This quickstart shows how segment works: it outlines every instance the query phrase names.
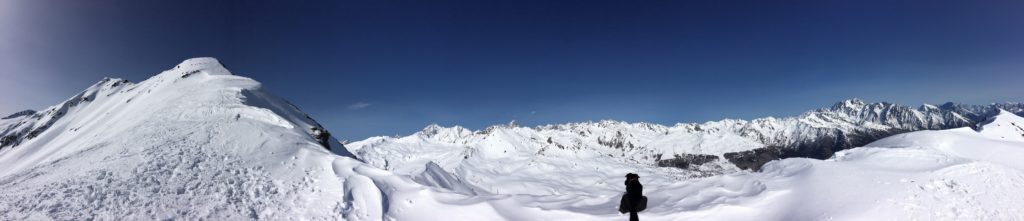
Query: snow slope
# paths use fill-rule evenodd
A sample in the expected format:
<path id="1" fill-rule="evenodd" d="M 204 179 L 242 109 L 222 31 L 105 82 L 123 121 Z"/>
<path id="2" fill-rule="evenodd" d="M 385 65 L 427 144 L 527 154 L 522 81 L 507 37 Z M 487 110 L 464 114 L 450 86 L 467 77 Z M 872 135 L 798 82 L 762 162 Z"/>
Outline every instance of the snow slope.
<path id="1" fill-rule="evenodd" d="M 1022 118 L 1004 112 L 987 121 L 976 131 L 969 128 L 908 133 L 887 138 L 863 147 L 842 151 L 829 160 L 794 158 L 770 162 L 759 172 L 733 169 L 722 175 L 703 174 L 671 167 L 661 167 L 626 157 L 619 147 L 638 137 L 619 134 L 613 130 L 589 132 L 609 135 L 612 140 L 578 140 L 547 137 L 533 129 L 511 126 L 495 126 L 470 142 L 462 138 L 478 132 L 457 128 L 430 127 L 415 136 L 396 138 L 377 137 L 344 147 L 332 139 L 326 148 L 313 136 L 319 125 L 296 107 L 261 90 L 258 81 L 234 75 L 213 58 L 194 58 L 138 84 L 116 79 L 106 79 L 64 102 L 39 112 L 0 120 L 0 135 L 10 141 L 0 152 L 0 220 L 151 220 L 155 219 L 222 220 L 626 220 L 615 210 L 623 189 L 622 176 L 628 172 L 640 173 L 650 204 L 640 217 L 647 220 L 1022 220 L 1024 167 L 1017 159 L 1024 154 L 1024 143 L 1009 136 L 1017 134 L 1011 126 L 1024 124 Z M 580 142 L 610 143 L 598 151 L 584 151 Z M 563 133 L 586 132 L 587 126 Z M 719 142 L 738 142 L 724 135 Z M 658 130 L 656 125 L 632 124 Z"/>
<path id="2" fill-rule="evenodd" d="M 986 135 L 991 138 L 1012 141 L 1024 142 L 1024 124 L 1018 121 L 1013 120 L 1015 115 L 1012 113 L 1005 111 L 1000 111 L 998 116 L 984 123 L 979 129 L 981 133 Z"/>
<path id="3" fill-rule="evenodd" d="M 48 218 L 60 219 L 113 218 L 123 219 L 289 217 L 295 215 L 326 216 L 335 212 L 337 204 L 321 204 L 312 193 L 324 189 L 341 187 L 317 186 L 315 178 L 326 179 L 325 175 L 334 173 L 320 168 L 331 164 L 327 150 L 310 140 L 308 129 L 316 123 L 290 105 L 259 90 L 259 83 L 243 77 L 233 76 L 213 58 L 188 59 L 176 67 L 137 84 L 118 79 L 104 79 L 81 93 L 24 121 L 21 126 L 29 135 L 17 145 L 0 150 L 0 207 L 0 220 Z M 338 158 L 340 163 L 354 159 Z M 344 150 L 340 145 L 332 149 Z"/>
<path id="4" fill-rule="evenodd" d="M 270 219 L 274 220 L 315 219 L 380 220 L 384 216 L 400 218 L 400 211 L 416 210 L 413 205 L 431 205 L 435 197 L 463 200 L 467 197 L 442 192 L 434 193 L 404 177 L 399 177 L 363 164 L 332 139 L 330 150 L 321 146 L 313 137 L 311 129 L 318 126 L 313 120 L 288 103 L 261 91 L 259 82 L 233 75 L 213 58 L 194 58 L 138 84 L 116 79 L 106 79 L 64 102 L 11 125 L 18 125 L 7 129 L 19 138 L 17 145 L 0 149 L 0 220 L 49 219 L 68 220 L 72 219 L 139 220 L 162 219 Z M 485 207 L 483 203 L 461 202 L 460 208 Z"/>

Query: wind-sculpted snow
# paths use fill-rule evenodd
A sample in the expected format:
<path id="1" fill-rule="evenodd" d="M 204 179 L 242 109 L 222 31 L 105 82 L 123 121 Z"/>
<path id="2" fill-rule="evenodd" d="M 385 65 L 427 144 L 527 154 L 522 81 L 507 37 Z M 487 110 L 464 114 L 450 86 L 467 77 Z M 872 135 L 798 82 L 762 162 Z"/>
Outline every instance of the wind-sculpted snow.
<path id="1" fill-rule="evenodd" d="M 913 132 L 883 139 L 863 147 L 840 151 L 828 160 L 796 158 L 768 162 L 760 172 L 735 171 L 719 175 L 694 176 L 688 171 L 625 161 L 599 153 L 553 148 L 538 154 L 539 150 L 499 147 L 500 152 L 518 149 L 518 153 L 486 155 L 473 154 L 490 146 L 461 143 L 440 145 L 432 142 L 432 136 L 447 133 L 442 130 L 410 137 L 396 138 L 382 137 L 352 144 L 354 152 L 369 163 L 398 173 L 413 176 L 448 171 L 452 174 L 446 180 L 458 180 L 474 189 L 478 197 L 492 197 L 510 194 L 523 206 L 570 212 L 563 219 L 577 220 L 626 219 L 612 211 L 623 187 L 621 176 L 627 172 L 640 172 L 650 206 L 641 216 L 645 220 L 992 220 L 1024 220 L 1020 208 L 1024 202 L 1016 197 L 1024 193 L 1024 166 L 1017 158 L 1024 155 L 1024 142 L 1004 140 L 1005 135 L 1022 135 L 994 129 L 1006 125 L 1022 125 L 1024 119 L 1004 111 L 978 127 L 980 132 L 968 127 L 947 130 Z M 524 128 L 506 127 L 491 128 L 488 133 L 508 134 Z M 541 216 L 523 215 L 511 220 L 534 220 Z M 428 186 L 439 186 L 438 181 L 420 181 Z M 522 142 L 535 142 L 527 136 Z"/>

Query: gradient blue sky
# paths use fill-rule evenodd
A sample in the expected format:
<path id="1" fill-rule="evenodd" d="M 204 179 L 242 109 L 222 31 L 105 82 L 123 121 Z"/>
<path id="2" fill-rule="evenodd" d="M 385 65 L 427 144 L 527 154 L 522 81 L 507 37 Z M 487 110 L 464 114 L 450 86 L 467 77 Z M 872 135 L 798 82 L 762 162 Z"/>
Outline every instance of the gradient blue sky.
<path id="1" fill-rule="evenodd" d="M 110 1 L 0 0 L 0 113 L 46 108 L 72 95 L 108 75 L 138 82 L 189 57 L 212 56 L 221 59 L 234 73 L 260 80 L 267 90 L 296 104 L 343 139 L 360 139 L 374 135 L 410 134 L 431 123 L 466 126 L 474 129 L 515 120 L 527 125 L 609 119 L 663 123 L 700 122 L 719 119 L 793 115 L 852 97 L 913 105 L 951 101 L 976 104 L 1023 100 L 1024 55 L 1024 1 L 722 1 L 478 1 L 188 1 Z"/>

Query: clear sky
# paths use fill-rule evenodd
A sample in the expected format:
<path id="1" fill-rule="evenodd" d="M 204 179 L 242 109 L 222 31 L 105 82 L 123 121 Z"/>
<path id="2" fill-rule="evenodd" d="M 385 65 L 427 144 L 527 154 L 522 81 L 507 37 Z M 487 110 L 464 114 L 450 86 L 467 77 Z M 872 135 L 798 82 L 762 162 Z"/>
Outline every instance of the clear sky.
<path id="1" fill-rule="evenodd" d="M 625 1 L 621 0 L 539 1 L 218 1 L 0 0 L 0 116 L 24 109 L 42 109 L 66 99 L 106 76 L 141 81 L 190 57 L 210 56 L 219 58 L 232 72 L 262 81 L 267 90 L 296 104 L 342 139 L 360 139 L 375 135 L 411 134 L 429 124 L 460 125 L 475 129 L 514 120 L 527 125 L 609 119 L 662 123 L 697 122 L 720 119 L 794 115 L 853 97 L 915 105 L 950 101 L 977 104 L 1024 100 L 1024 1 L 848 1 L 818 0 L 796 1 Z"/>

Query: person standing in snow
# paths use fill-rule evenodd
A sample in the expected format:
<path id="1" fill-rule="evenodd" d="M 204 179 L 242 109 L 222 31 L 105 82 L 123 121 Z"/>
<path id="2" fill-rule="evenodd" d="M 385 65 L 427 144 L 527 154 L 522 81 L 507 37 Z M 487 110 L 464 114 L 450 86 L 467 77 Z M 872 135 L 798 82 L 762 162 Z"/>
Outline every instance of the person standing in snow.
<path id="1" fill-rule="evenodd" d="M 330 134 L 329 132 L 318 125 L 317 127 L 311 127 L 312 132 L 315 139 L 326 149 L 330 150 L 330 144 L 329 142 Z"/>
<path id="2" fill-rule="evenodd" d="M 644 210 L 646 207 L 646 197 L 642 196 L 643 186 L 639 181 L 639 177 L 637 174 L 629 173 L 626 176 L 625 187 L 626 185 L 626 193 L 623 197 L 620 203 L 620 212 L 628 211 L 630 214 L 630 221 L 639 221 L 637 212 Z"/>

